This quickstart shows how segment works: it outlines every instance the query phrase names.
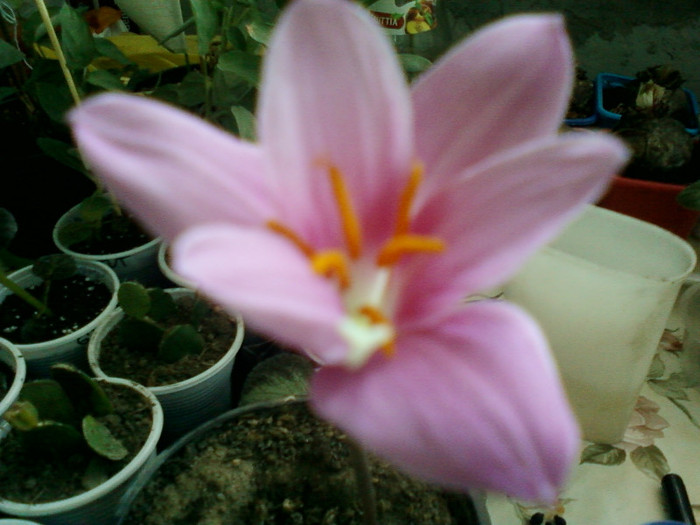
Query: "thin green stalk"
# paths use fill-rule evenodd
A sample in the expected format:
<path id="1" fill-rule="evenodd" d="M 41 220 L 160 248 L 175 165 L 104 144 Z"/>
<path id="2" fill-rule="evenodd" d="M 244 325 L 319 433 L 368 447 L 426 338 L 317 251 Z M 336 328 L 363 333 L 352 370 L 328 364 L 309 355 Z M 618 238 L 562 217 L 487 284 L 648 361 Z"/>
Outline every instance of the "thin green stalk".
<path id="1" fill-rule="evenodd" d="M 51 314 L 47 306 L 32 295 L 23 288 L 8 278 L 4 271 L 0 270 L 0 284 L 4 286 L 16 295 L 36 309 L 40 315 L 46 313 Z"/>
<path id="2" fill-rule="evenodd" d="M 363 509 L 364 519 L 365 525 L 378 525 L 376 505 L 376 500 L 368 458 L 366 452 L 362 446 L 352 440 L 348 440 L 351 462 L 355 472 L 357 486 L 359 491 Z"/>

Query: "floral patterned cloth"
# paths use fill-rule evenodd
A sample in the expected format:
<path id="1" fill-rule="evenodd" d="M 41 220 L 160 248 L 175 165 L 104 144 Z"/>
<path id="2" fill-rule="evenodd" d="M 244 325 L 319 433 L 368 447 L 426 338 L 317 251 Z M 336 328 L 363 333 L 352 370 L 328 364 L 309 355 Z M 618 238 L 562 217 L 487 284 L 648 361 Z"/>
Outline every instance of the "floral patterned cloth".
<path id="1" fill-rule="evenodd" d="M 670 319 L 629 425 L 622 442 L 612 445 L 604 445 L 582 442 L 580 461 L 560 499 L 558 505 L 552 508 L 542 508 L 494 494 L 487 495 L 487 505 L 492 525 L 525 525 L 534 520 L 541 523 L 552 522 L 555 516 L 563 518 L 568 525 L 610 525 L 646 523 L 666 519 L 661 490 L 661 477 L 670 471 L 679 474 L 683 479 L 696 516 L 700 517 L 700 419 L 700 398 L 699 377 L 688 367 L 689 353 L 681 341 L 683 331 L 678 312 L 674 312 Z"/>

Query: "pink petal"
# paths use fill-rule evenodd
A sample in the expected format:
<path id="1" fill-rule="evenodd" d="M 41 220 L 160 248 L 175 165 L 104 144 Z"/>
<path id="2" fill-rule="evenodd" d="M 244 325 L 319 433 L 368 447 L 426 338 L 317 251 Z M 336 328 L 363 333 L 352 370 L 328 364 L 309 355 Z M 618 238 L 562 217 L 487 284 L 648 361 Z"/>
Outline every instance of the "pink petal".
<path id="1" fill-rule="evenodd" d="M 417 81 L 413 89 L 418 157 L 428 166 L 431 187 L 439 187 L 445 179 L 453 176 L 473 164 L 500 150 L 553 133 L 561 124 L 570 93 L 573 72 L 571 48 L 565 32 L 563 17 L 556 15 L 525 15 L 506 18 L 484 28 L 456 48 Z"/>
<path id="2" fill-rule="evenodd" d="M 342 314 L 342 306 L 335 288 L 331 283 L 313 274 L 308 260 L 289 242 L 277 235 L 263 229 L 231 227 L 227 225 L 216 224 L 197 227 L 189 230 L 176 240 L 172 247 L 174 270 L 193 283 L 207 296 L 230 311 L 240 313 L 249 326 L 283 343 L 330 361 L 343 359 L 347 347 L 339 337 L 337 328 Z"/>
<path id="3" fill-rule="evenodd" d="M 119 94 L 105 94 L 87 100 L 69 115 L 77 143 L 85 159 L 121 202 L 155 233 L 169 239 L 188 226 L 210 221 L 230 221 L 242 224 L 255 224 L 272 217 L 274 208 L 265 180 L 267 168 L 260 151 L 256 146 L 243 142 L 184 111 L 150 99 Z"/>
<path id="4" fill-rule="evenodd" d="M 538 248 L 550 240 L 572 219 L 581 212 L 585 204 L 594 200 L 603 192 L 610 178 L 626 162 L 627 152 L 621 142 L 607 135 L 588 133 L 574 133 L 533 143 L 494 157 L 445 184 L 442 192 L 419 208 L 414 223 L 416 231 L 438 236 L 448 244 L 445 252 L 435 256 L 412 257 L 397 276 L 402 282 L 399 302 L 403 309 L 398 315 L 416 319 L 427 318 L 440 311 L 440 304 L 450 304 L 471 293 L 480 292 L 503 283 Z"/>
<path id="5" fill-rule="evenodd" d="M 269 152 L 276 171 L 279 193 L 284 196 L 280 211 L 285 221 L 315 246 L 324 246 L 339 237 L 338 208 L 330 195 L 327 164 L 331 163 L 343 172 L 367 235 L 377 239 L 388 233 L 393 224 L 386 220 L 388 206 L 395 206 L 396 189 L 407 176 L 413 156 L 412 127 L 408 89 L 389 42 L 367 12 L 352 2 L 327 0 L 295 0 L 277 25 L 265 64 L 259 111 L 259 135 Z"/>
<path id="6" fill-rule="evenodd" d="M 335 424 L 367 448 L 414 475 L 453 489 L 466 490 L 480 488 L 505 492 L 516 497 L 532 500 L 553 501 L 578 451 L 579 439 L 577 428 L 566 401 L 544 339 L 534 323 L 518 309 L 506 303 L 473 303 L 457 312 L 436 329 L 413 333 L 400 333 L 396 356 L 388 359 L 378 355 L 357 373 L 338 367 L 323 367 L 315 376 L 312 385 L 312 405 L 319 414 Z"/>

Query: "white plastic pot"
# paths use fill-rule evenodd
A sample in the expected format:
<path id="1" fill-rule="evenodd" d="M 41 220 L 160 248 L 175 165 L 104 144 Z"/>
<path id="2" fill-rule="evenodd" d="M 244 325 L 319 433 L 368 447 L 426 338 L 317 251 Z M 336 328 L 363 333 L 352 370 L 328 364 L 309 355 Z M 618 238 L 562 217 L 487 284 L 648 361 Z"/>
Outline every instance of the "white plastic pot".
<path id="1" fill-rule="evenodd" d="M 125 467 L 99 486 L 75 496 L 58 501 L 34 504 L 20 503 L 0 498 L 0 512 L 17 517 L 38 519 L 45 525 L 106 524 L 115 523 L 115 513 L 121 499 L 136 475 L 149 463 L 156 459 L 156 447 L 162 432 L 164 419 L 162 409 L 155 396 L 143 386 L 125 379 L 110 378 L 99 380 L 108 383 L 126 385 L 134 389 L 149 400 L 151 407 L 153 422 L 150 434 L 141 450 Z M 8 432 L 8 428 L 0 429 L 0 439 L 4 438 Z"/>
<path id="2" fill-rule="evenodd" d="M 81 221 L 79 209 L 81 205 L 77 205 L 64 214 L 57 222 L 53 230 L 53 241 L 59 250 L 77 259 L 103 263 L 112 268 L 121 281 L 135 280 L 145 284 L 157 285 L 162 283 L 163 277 L 158 267 L 157 260 L 158 249 L 161 243 L 160 237 L 153 239 L 144 244 L 128 250 L 107 254 L 87 254 L 74 251 L 60 241 L 60 232 L 68 224 Z"/>
<path id="3" fill-rule="evenodd" d="M 116 293 L 119 286 L 119 281 L 115 273 L 107 266 L 98 262 L 77 260 L 77 272 L 81 275 L 87 276 L 98 282 L 105 284 L 112 293 L 109 303 L 92 321 L 78 330 L 55 339 L 38 343 L 26 344 L 15 344 L 25 357 L 28 374 L 38 377 L 48 377 L 50 366 L 59 362 L 66 362 L 71 363 L 83 369 L 87 369 L 87 360 L 86 349 L 90 333 L 112 313 L 117 306 L 117 298 Z M 11 274 L 9 278 L 23 288 L 27 288 L 42 282 L 42 279 L 38 277 L 31 271 L 31 267 L 25 267 Z M 0 304 L 12 293 L 9 289 L 0 286 Z"/>
<path id="4" fill-rule="evenodd" d="M 203 372 L 186 380 L 168 385 L 149 387 L 161 403 L 165 416 L 164 438 L 171 439 L 179 436 L 231 408 L 231 375 L 235 359 L 244 337 L 244 324 L 241 317 L 237 316 L 236 321 L 237 325 L 236 334 L 229 350 L 218 362 Z M 100 366 L 100 354 L 103 340 L 107 335 L 124 317 L 123 311 L 118 307 L 104 323 L 99 326 L 91 336 L 88 346 L 88 359 L 90 368 L 96 377 L 108 377 Z M 192 290 L 177 288 L 165 290 L 176 299 L 195 294 Z"/>
<path id="5" fill-rule="evenodd" d="M 17 398 L 24 383 L 26 376 L 26 365 L 24 357 L 17 347 L 9 341 L 0 338 L 0 362 L 4 363 L 14 370 L 15 374 L 14 379 L 8 391 L 4 397 L 0 399 L 0 417 L 4 414 Z"/>
<path id="6" fill-rule="evenodd" d="M 182 277 L 173 270 L 169 264 L 168 257 L 168 251 L 169 245 L 164 242 L 160 244 L 157 256 L 158 264 L 161 273 L 167 279 L 178 286 L 190 289 L 196 289 L 196 285 Z"/>

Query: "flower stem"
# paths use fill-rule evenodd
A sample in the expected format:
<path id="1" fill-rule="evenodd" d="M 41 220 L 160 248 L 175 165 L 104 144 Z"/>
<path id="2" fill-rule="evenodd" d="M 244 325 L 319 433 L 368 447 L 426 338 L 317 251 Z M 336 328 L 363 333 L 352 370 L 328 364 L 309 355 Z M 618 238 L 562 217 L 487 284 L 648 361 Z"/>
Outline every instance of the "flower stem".
<path id="1" fill-rule="evenodd" d="M 365 449 L 354 441 L 349 438 L 348 443 L 350 453 L 350 457 L 352 465 L 355 471 L 356 480 L 363 508 L 364 518 L 365 525 L 378 525 L 376 506 L 376 500 L 368 458 Z"/>

